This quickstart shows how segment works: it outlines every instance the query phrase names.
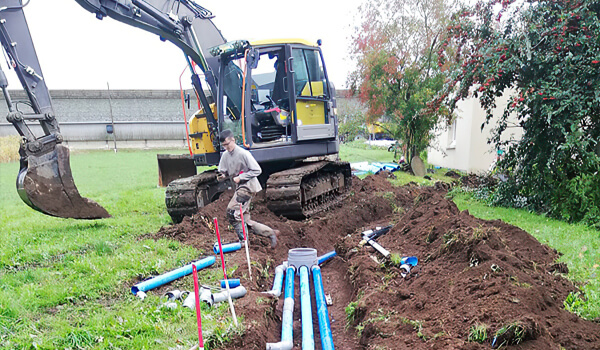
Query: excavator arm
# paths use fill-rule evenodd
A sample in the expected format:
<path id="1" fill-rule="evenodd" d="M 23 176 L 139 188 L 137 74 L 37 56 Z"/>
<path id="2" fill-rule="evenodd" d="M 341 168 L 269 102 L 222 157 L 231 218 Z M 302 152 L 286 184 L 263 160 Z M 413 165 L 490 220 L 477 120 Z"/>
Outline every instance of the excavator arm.
<path id="1" fill-rule="evenodd" d="M 34 209 L 49 215 L 66 218 L 93 219 L 110 217 L 108 212 L 94 201 L 81 197 L 75 185 L 71 174 L 68 148 L 62 144 L 62 138 L 47 86 L 43 76 L 23 10 L 30 0 L 2 0 L 0 4 L 0 41 L 11 66 L 15 71 L 28 97 L 31 111 L 23 112 L 13 102 L 7 89 L 8 85 L 4 72 L 0 69 L 0 85 L 9 109 L 7 120 L 12 123 L 23 139 L 20 149 L 20 169 L 17 179 L 17 190 L 23 201 Z M 75 0 L 85 9 L 95 14 L 98 19 L 108 17 L 156 34 L 164 41 L 170 41 L 182 50 L 192 73 L 192 82 L 206 115 L 211 133 L 216 134 L 218 123 L 212 112 L 199 75 L 195 71 L 196 66 L 201 69 L 211 94 L 217 96 L 217 83 L 213 72 L 218 70 L 217 59 L 208 54 L 210 48 L 223 44 L 225 40 L 211 20 L 212 13 L 191 0 Z M 39 122 L 45 135 L 35 136 L 27 122 Z M 219 140 L 213 138 L 217 150 Z"/>

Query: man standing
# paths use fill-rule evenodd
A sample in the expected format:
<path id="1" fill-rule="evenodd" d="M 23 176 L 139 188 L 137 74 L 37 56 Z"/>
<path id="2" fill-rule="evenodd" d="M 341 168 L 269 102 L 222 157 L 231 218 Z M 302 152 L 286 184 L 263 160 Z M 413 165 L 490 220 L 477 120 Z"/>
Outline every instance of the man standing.
<path id="1" fill-rule="evenodd" d="M 235 232 L 240 240 L 243 240 L 243 230 L 239 207 L 241 203 L 244 215 L 244 221 L 253 233 L 270 238 L 272 248 L 276 247 L 278 231 L 271 228 L 263 224 L 251 220 L 249 212 L 249 208 L 252 197 L 262 189 L 262 188 L 257 178 L 262 172 L 261 168 L 250 152 L 236 145 L 234 135 L 231 130 L 227 129 L 220 133 L 220 140 L 221 146 L 227 151 L 222 154 L 218 167 L 219 177 L 224 178 L 229 176 L 233 176 L 233 180 L 236 185 L 236 190 L 227 207 L 227 216 L 230 223 L 234 228 Z"/>

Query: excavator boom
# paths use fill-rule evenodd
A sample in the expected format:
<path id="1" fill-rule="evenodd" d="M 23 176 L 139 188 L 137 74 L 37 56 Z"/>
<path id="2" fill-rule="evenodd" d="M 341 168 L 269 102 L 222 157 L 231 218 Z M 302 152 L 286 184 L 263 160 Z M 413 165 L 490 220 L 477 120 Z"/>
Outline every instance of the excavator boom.
<path id="1" fill-rule="evenodd" d="M 0 41 L 9 61 L 10 68 L 14 69 L 30 101 L 18 101 L 29 105 L 30 110 L 22 111 L 13 102 L 7 89 L 9 83 L 0 67 L 0 85 L 9 109 L 7 120 L 12 123 L 23 139 L 20 149 L 20 169 L 17 179 L 17 190 L 23 201 L 34 209 L 46 214 L 63 218 L 92 219 L 106 218 L 110 216 L 106 210 L 95 202 L 80 195 L 76 187 L 71 173 L 69 151 L 64 145 L 47 86 L 43 76 L 23 10 L 30 0 L 0 0 Z M 225 43 L 225 39 L 211 21 L 212 13 L 191 0 L 75 0 L 85 9 L 95 14 L 98 19 L 109 17 L 158 35 L 164 41 L 170 41 L 182 50 L 193 74 L 192 82 L 204 108 L 211 131 L 216 132 L 218 123 L 210 111 L 208 99 L 205 95 L 201 80 L 195 72 L 195 66 L 200 68 L 212 94 L 216 94 L 216 81 L 211 67 L 218 67 L 217 59 L 207 55 L 209 48 Z M 39 122 L 45 135 L 35 135 L 27 124 L 32 122 Z"/>
<path id="2" fill-rule="evenodd" d="M 62 140 L 59 127 L 54 115 L 50 97 L 37 57 L 23 12 L 21 0 L 2 1 L 3 5 L 0 9 L 0 40 L 9 59 L 9 63 L 15 71 L 29 98 L 28 104 L 31 110 L 26 112 L 18 110 L 7 89 L 8 84 L 5 74 L 0 69 L 0 85 L 9 109 L 7 120 L 13 124 L 23 139 L 20 149 L 21 160 L 20 169 L 17 179 L 17 188 L 19 195 L 26 204 L 45 214 L 65 218 L 88 219 L 106 218 L 110 216 L 106 210 L 95 202 L 81 196 L 76 188 L 71 172 L 69 158 L 69 150 L 61 144 Z M 38 121 L 45 134 L 37 138 L 30 129 L 26 121 Z"/>

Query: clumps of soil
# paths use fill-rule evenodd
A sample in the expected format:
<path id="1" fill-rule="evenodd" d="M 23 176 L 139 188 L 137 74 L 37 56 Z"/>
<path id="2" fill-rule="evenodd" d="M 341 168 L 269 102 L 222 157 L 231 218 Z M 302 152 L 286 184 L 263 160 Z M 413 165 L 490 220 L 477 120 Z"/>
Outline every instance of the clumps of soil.
<path id="1" fill-rule="evenodd" d="M 570 292 L 577 289 L 572 283 L 557 273 L 561 267 L 555 263 L 559 253 L 540 243 L 523 230 L 499 221 L 486 221 L 475 218 L 466 211 L 460 211 L 453 202 L 445 198 L 443 193 L 422 192 L 415 200 L 414 206 L 406 212 L 392 230 L 377 240 L 383 247 L 402 256 L 418 256 L 420 263 L 406 279 L 402 278 L 398 264 L 382 261 L 379 255 L 369 248 L 355 249 L 355 239 L 344 239 L 345 255 L 363 317 L 358 324 L 362 342 L 369 350 L 377 347 L 423 349 L 489 349 L 494 336 L 498 333 L 496 345 L 522 344 L 528 349 L 600 349 L 600 325 L 581 319 L 563 309 L 563 301 Z M 478 324 L 487 325 L 487 336 L 482 344 L 467 341 L 471 328 Z"/>
<path id="2" fill-rule="evenodd" d="M 475 174 L 471 174 L 460 177 L 460 185 L 464 187 L 471 188 L 489 187 L 491 188 L 496 186 L 498 182 L 496 178 L 489 176 L 485 176 Z"/>
<path id="3" fill-rule="evenodd" d="M 354 178 L 351 195 L 340 206 L 303 221 L 292 221 L 275 215 L 267 209 L 263 197 L 254 198 L 251 211 L 253 219 L 281 231 L 278 247 L 270 249 L 268 239 L 249 234 L 254 281 L 248 280 L 244 251 L 226 255 L 228 266 L 240 266 L 231 278 L 240 278 L 249 291 L 248 296 L 235 301 L 238 312 L 245 316 L 246 334 L 228 345 L 226 349 L 264 349 L 265 343 L 280 341 L 283 298 L 272 300 L 259 292 L 270 290 L 275 266 L 286 260 L 289 248 L 315 247 L 320 255 L 335 249 L 339 255 L 322 266 L 325 291 L 334 300 L 329 312 L 334 343 L 339 349 L 489 349 L 497 332 L 496 344 L 504 343 L 503 347 L 520 344 L 514 348 L 541 349 L 600 349 L 600 325 L 582 319 L 564 310 L 562 304 L 567 295 L 578 288 L 560 274 L 567 271 L 565 264 L 557 264 L 558 253 L 537 241 L 523 230 L 499 221 L 486 221 L 475 218 L 466 211 L 460 211 L 453 202 L 445 198 L 448 186 L 439 183 L 432 187 L 405 186 L 397 187 L 391 185 L 384 173 L 362 179 Z M 201 209 L 197 214 L 177 225 L 165 227 L 151 236 L 155 238 L 168 237 L 203 249 L 210 255 L 215 239 L 212 218 L 218 217 L 224 242 L 236 241 L 236 236 L 227 225 L 225 209 L 232 193 L 225 193 L 215 202 Z M 392 253 L 394 259 L 386 260 L 369 246 L 359 246 L 359 233 L 375 226 L 395 225 L 389 233 L 379 238 L 378 242 Z M 400 265 L 395 262 L 399 256 L 417 256 L 420 262 L 405 279 L 400 276 Z M 301 343 L 299 290 L 297 282 L 294 318 L 294 339 L 297 346 Z M 485 329 L 486 337 L 479 342 L 468 340 L 473 328 L 478 325 Z M 316 348 L 320 349 L 317 319 L 314 312 Z"/>
<path id="4" fill-rule="evenodd" d="M 451 170 L 445 173 L 446 178 L 447 177 L 450 177 L 455 179 L 459 179 L 461 176 L 460 174 L 453 170 Z"/>

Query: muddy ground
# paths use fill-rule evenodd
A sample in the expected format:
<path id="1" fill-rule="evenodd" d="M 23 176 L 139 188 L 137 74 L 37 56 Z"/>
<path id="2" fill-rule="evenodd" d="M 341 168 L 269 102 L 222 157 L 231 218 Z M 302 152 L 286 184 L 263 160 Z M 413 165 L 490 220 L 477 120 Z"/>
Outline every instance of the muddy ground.
<path id="1" fill-rule="evenodd" d="M 226 255 L 228 266 L 239 265 L 232 278 L 240 278 L 249 291 L 247 296 L 235 302 L 237 312 L 245 315 L 246 334 L 225 348 L 230 349 L 265 349 L 265 342 L 276 342 L 280 340 L 283 299 L 269 299 L 259 292 L 271 289 L 275 266 L 287 259 L 288 249 L 302 247 L 317 248 L 319 255 L 335 249 L 339 255 L 322 266 L 325 291 L 334 300 L 329 312 L 334 342 L 337 349 L 490 349 L 494 333 L 506 326 L 514 326 L 496 341 L 515 349 L 600 349 L 600 324 L 581 319 L 565 310 L 562 303 L 569 293 L 578 289 L 560 273 L 567 272 L 567 267 L 556 263 L 559 253 L 541 244 L 522 229 L 497 221 L 486 221 L 475 218 L 466 211 L 461 212 L 451 200 L 445 198 L 447 187 L 440 185 L 434 187 L 392 186 L 383 174 L 353 180 L 352 194 L 343 204 L 319 216 L 300 222 L 278 217 L 268 210 L 262 198 L 255 198 L 251 212 L 254 219 L 281 231 L 277 248 L 272 250 L 264 237 L 249 235 L 254 281 L 248 280 L 244 251 Z M 225 208 L 232 194 L 226 192 L 220 199 L 204 208 L 192 218 L 187 218 L 180 224 L 162 228 L 154 237 L 169 237 L 210 252 L 215 241 L 212 218 L 218 217 L 224 242 L 236 241 L 236 236 L 227 226 Z M 405 280 L 400 274 L 400 267 L 392 261 L 385 261 L 370 246 L 359 246 L 359 232 L 388 224 L 395 225 L 391 231 L 377 241 L 397 256 L 418 256 L 419 264 Z M 301 333 L 299 289 L 297 281 L 295 291 L 294 340 L 296 347 L 301 347 Z M 487 325 L 487 338 L 482 344 L 468 340 L 471 328 L 479 324 Z M 317 318 L 313 312 L 316 348 L 320 349 Z"/>

